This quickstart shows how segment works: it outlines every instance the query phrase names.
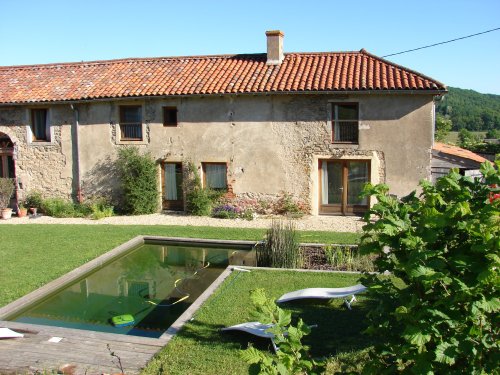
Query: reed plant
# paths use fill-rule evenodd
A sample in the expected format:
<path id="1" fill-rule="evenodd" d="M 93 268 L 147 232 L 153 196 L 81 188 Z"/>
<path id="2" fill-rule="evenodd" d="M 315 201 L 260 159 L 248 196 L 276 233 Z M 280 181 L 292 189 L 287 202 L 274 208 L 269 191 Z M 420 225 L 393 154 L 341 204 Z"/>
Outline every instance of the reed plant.
<path id="1" fill-rule="evenodd" d="M 279 268 L 298 268 L 301 263 L 301 256 L 299 244 L 294 224 L 290 221 L 273 220 L 271 226 L 266 233 L 266 238 L 263 244 L 257 247 L 257 263 L 259 266 Z"/>

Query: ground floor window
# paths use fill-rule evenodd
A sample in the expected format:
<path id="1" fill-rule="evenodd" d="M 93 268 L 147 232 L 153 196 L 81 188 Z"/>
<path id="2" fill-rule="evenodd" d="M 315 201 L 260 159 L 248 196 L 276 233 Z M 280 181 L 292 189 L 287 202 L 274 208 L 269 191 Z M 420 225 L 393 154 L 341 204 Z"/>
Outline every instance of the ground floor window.
<path id="1" fill-rule="evenodd" d="M 337 213 L 344 214 L 353 214 L 365 212 L 368 208 L 369 204 L 368 199 L 359 197 L 365 183 L 370 182 L 370 162 L 365 160 L 319 160 L 320 187 L 319 212 L 323 214 L 333 214 Z"/>
<path id="2" fill-rule="evenodd" d="M 183 191 L 182 189 L 183 179 L 182 163 L 178 162 L 164 162 L 162 165 L 162 195 L 163 209 L 167 210 L 180 211 L 184 210 Z"/>
<path id="3" fill-rule="evenodd" d="M 205 187 L 218 190 L 227 190 L 227 167 L 226 163 L 202 163 L 204 188 Z"/>

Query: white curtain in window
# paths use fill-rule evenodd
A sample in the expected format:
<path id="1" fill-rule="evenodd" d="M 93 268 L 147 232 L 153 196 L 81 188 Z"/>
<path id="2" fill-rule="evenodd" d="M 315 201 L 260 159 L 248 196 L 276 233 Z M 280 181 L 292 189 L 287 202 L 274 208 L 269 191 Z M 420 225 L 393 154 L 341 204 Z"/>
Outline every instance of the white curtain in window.
<path id="1" fill-rule="evenodd" d="M 323 161 L 322 164 L 322 179 L 321 183 L 322 189 L 322 204 L 328 204 L 328 179 L 327 162 Z"/>
<path id="2" fill-rule="evenodd" d="M 178 200 L 177 193 L 176 169 L 176 164 L 165 164 L 164 168 L 165 172 L 165 199 L 168 200 Z"/>
<path id="3" fill-rule="evenodd" d="M 226 182 L 226 165 L 222 164 L 206 164 L 205 169 L 206 176 L 205 177 L 207 187 L 217 189 L 224 189 L 227 187 Z"/>

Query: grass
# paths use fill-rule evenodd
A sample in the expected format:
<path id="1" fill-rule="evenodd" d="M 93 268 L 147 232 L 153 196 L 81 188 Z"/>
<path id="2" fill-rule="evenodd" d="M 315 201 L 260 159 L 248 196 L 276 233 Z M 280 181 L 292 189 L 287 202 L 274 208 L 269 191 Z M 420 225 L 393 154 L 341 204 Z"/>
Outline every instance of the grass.
<path id="1" fill-rule="evenodd" d="M 356 284 L 359 278 L 357 274 L 253 270 L 249 273 L 235 271 L 198 311 L 194 317 L 172 341 L 158 353 L 143 372 L 144 375 L 155 374 L 185 374 L 188 368 L 190 374 L 240 374 L 244 373 L 257 374 L 256 368 L 248 366 L 239 356 L 239 350 L 247 348 L 249 342 L 261 350 L 270 350 L 270 341 L 240 332 L 220 332 L 220 328 L 252 320 L 250 314 L 252 307 L 249 296 L 251 290 L 257 288 L 265 288 L 268 296 L 277 298 L 283 293 L 308 287 L 342 287 Z M 317 324 L 318 328 L 313 328 L 311 335 L 306 337 L 305 343 L 311 346 L 311 353 L 315 356 L 329 356 L 329 373 L 336 371 L 346 372 L 360 369 L 367 349 L 372 343 L 360 333 L 366 328 L 363 322 L 371 301 L 361 294 L 349 312 L 342 305 L 342 300 L 324 301 L 295 301 L 282 305 L 287 309 L 291 310 L 295 319 L 300 315 L 307 324 Z"/>
<path id="2" fill-rule="evenodd" d="M 37 288 L 106 252 L 126 241 L 138 235 L 152 235 L 199 238 L 252 240 L 260 240 L 264 238 L 265 229 L 224 228 L 180 226 L 142 226 L 110 225 L 52 225 L 31 224 L 27 225 L 0 225 L 0 232 L 1 243 L 0 250 L 0 258 L 2 262 L 2 267 L 0 271 L 0 307 L 32 291 Z M 298 241 L 305 242 L 330 243 L 356 243 L 360 234 L 313 231 L 300 231 Z"/>

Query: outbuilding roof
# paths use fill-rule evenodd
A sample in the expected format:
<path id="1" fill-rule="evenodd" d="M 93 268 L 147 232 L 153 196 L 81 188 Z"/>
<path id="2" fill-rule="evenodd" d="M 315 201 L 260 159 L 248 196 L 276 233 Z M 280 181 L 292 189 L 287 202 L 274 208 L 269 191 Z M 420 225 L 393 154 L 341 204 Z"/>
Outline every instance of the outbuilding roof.
<path id="1" fill-rule="evenodd" d="M 480 163 L 482 163 L 489 160 L 473 152 L 466 149 L 461 148 L 457 146 L 442 143 L 438 142 L 434 142 L 433 150 L 446 154 L 465 159 L 471 160 Z"/>
<path id="2" fill-rule="evenodd" d="M 20 66 L 0 67 L 0 104 L 33 103 L 90 100 L 96 99 L 159 96 L 289 93 L 355 92 L 374 91 L 386 92 L 403 91 L 438 93 L 445 92 L 446 88 L 443 84 L 422 74 L 400 66 L 361 50 L 356 52 L 288 53 L 280 65 L 266 65 L 266 54 L 257 54 L 148 58 L 136 58 L 102 61 Z"/>

